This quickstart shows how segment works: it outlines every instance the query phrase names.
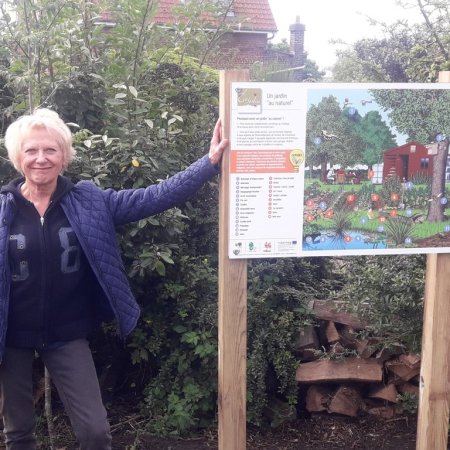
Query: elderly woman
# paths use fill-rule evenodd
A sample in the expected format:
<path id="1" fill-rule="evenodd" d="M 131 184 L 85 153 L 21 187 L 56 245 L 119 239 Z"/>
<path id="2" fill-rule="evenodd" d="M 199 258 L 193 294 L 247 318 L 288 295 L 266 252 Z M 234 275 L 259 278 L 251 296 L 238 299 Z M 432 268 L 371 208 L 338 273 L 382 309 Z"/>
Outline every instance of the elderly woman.
<path id="1" fill-rule="evenodd" d="M 217 172 L 216 167 L 228 142 L 221 138 L 219 121 L 215 126 L 209 153 L 182 172 L 158 184 L 142 189 L 116 191 L 99 189 L 91 182 L 74 183 L 61 175 L 74 156 L 71 132 L 55 112 L 40 108 L 31 115 L 22 116 L 9 127 L 4 138 L 10 161 L 23 176 L 3 187 L 0 193 L 0 260 L 3 264 L 0 273 L 0 393 L 6 448 L 12 450 L 35 450 L 35 419 L 32 392 L 32 365 L 35 353 L 39 354 L 52 377 L 82 450 L 111 450 L 111 435 L 87 338 L 95 326 L 105 319 L 116 318 L 123 337 L 129 334 L 135 326 L 139 315 L 139 310 L 126 278 L 116 242 L 115 227 L 158 213 L 184 201 Z"/>

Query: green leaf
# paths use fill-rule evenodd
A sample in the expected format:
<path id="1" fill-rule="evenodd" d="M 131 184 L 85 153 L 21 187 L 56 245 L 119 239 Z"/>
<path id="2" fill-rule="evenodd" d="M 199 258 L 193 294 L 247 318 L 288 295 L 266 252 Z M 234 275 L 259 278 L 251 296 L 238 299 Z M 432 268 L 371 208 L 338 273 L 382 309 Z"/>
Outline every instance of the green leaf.
<path id="1" fill-rule="evenodd" d="M 185 333 L 182 337 L 182 342 L 184 342 L 195 345 L 199 342 L 200 337 L 199 336 L 196 332 L 192 331 Z"/>
<path id="2" fill-rule="evenodd" d="M 169 253 L 161 252 L 159 254 L 160 258 L 164 260 L 166 263 L 170 264 L 174 264 L 174 262 L 172 258 L 170 257 Z"/>
<path id="3" fill-rule="evenodd" d="M 155 262 L 155 269 L 160 276 L 165 276 L 166 271 L 165 266 L 160 260 L 159 260 Z"/>
<path id="4" fill-rule="evenodd" d="M 107 102 L 108 104 L 113 105 L 121 105 L 125 104 L 125 102 L 119 99 L 115 98 L 116 99 L 108 99 Z"/>
<path id="5" fill-rule="evenodd" d="M 128 88 L 131 94 L 136 98 L 137 98 L 138 94 L 138 93 L 135 87 L 133 86 L 128 86 Z"/>

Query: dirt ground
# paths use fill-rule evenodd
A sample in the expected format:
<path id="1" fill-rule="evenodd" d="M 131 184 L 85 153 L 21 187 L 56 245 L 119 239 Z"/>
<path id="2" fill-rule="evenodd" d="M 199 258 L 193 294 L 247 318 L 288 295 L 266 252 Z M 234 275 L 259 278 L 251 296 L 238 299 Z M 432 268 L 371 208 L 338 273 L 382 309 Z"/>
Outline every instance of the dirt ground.
<path id="1" fill-rule="evenodd" d="M 358 450 L 415 450 L 416 432 L 416 416 L 409 414 L 400 415 L 388 420 L 367 415 L 354 418 L 324 413 L 326 414 L 314 414 L 307 418 L 298 419 L 282 425 L 275 429 L 261 429 L 251 426 L 247 426 L 247 443 L 246 450 L 335 450 L 339 449 Z M 145 427 L 145 420 L 135 411 L 130 411 L 128 406 L 118 404 L 108 407 L 113 438 L 113 450 L 218 450 L 217 430 L 211 429 L 189 438 L 152 436 L 142 431 Z M 76 450 L 77 448 L 67 419 L 62 411 L 55 411 L 54 423 L 57 439 L 53 450 Z M 38 423 L 39 450 L 50 450 L 45 421 L 41 416 Z M 6 448 L 0 444 L 0 449 Z"/>
<path id="2" fill-rule="evenodd" d="M 450 245 L 450 234 L 446 233 L 442 233 L 435 235 L 428 238 L 418 240 L 415 242 L 418 247 L 446 247 Z"/>
<path id="3" fill-rule="evenodd" d="M 415 450 L 416 428 L 415 416 L 401 416 L 394 419 L 379 419 L 366 416 L 358 418 L 350 418 L 332 415 L 314 415 L 310 418 L 297 420 L 283 425 L 273 430 L 269 429 L 263 430 L 248 426 L 246 450 L 335 450 L 339 449 L 358 450 Z M 113 445 L 113 450 L 218 450 L 217 430 L 208 430 L 196 436 L 187 438 L 171 437 L 156 437 L 139 431 L 144 425 L 137 416 L 126 417 L 119 423 L 112 423 Z M 70 428 L 65 421 L 57 418 L 58 425 L 55 430 L 58 436 L 54 450 L 77 450 Z M 46 436 L 39 432 L 39 450 L 47 450 L 51 448 Z M 0 449 L 6 448 L 0 444 Z"/>
<path id="4" fill-rule="evenodd" d="M 308 419 L 297 420 L 284 425 L 274 430 L 258 430 L 250 427 L 247 431 L 247 450 L 334 450 L 338 449 L 369 450 L 414 450 L 416 437 L 416 421 L 414 416 L 403 416 L 392 419 L 379 419 L 371 417 L 351 418 L 327 415 L 315 415 Z M 139 438 L 136 449 L 161 450 L 218 450 L 217 436 L 215 430 L 190 439 L 160 438 L 144 435 Z M 127 449 L 127 441 L 126 432 L 120 436 L 116 436 L 114 449 Z"/>

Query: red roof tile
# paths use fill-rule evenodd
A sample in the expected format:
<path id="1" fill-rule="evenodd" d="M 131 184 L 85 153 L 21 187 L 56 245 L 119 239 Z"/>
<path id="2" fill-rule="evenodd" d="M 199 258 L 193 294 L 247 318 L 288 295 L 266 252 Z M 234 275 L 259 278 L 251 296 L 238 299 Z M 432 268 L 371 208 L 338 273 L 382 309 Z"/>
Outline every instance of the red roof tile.
<path id="1" fill-rule="evenodd" d="M 234 14 L 233 21 L 239 18 L 243 19 L 239 26 L 233 27 L 241 30 L 250 31 L 276 32 L 277 28 L 268 0 L 234 0 L 232 8 Z M 180 4 L 182 0 L 159 0 L 159 5 L 158 10 L 154 18 L 155 22 L 160 24 L 169 25 L 174 22 L 175 18 L 171 12 L 173 6 Z"/>

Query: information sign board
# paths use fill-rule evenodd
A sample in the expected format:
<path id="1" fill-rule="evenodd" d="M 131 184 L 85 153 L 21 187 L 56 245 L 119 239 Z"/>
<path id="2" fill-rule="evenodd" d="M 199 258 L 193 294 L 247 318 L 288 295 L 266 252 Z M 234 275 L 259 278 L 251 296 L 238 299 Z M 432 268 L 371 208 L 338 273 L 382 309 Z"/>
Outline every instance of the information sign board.
<path id="1" fill-rule="evenodd" d="M 450 93 L 448 84 L 347 84 L 234 82 L 231 89 L 230 180 L 229 258 L 287 257 L 450 252 L 450 184 L 450 164 L 448 156 L 450 133 Z"/>

